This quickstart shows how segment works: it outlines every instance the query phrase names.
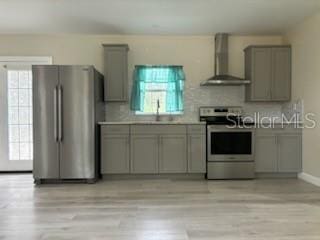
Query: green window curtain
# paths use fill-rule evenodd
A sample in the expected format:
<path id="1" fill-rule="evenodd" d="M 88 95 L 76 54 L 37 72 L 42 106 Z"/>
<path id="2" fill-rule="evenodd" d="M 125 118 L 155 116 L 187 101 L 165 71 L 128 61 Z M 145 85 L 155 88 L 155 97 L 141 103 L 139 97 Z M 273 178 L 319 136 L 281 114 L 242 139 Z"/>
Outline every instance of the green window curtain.
<path id="1" fill-rule="evenodd" d="M 145 94 L 147 90 L 146 87 L 148 83 L 160 83 L 165 86 L 166 96 L 166 112 L 176 112 L 183 111 L 184 107 L 184 89 L 185 75 L 182 66 L 161 66 L 163 65 L 151 66 L 147 65 L 143 66 L 140 65 L 135 67 L 134 76 L 134 80 L 132 88 L 131 99 L 131 110 L 138 111 L 144 111 L 144 100 Z"/>

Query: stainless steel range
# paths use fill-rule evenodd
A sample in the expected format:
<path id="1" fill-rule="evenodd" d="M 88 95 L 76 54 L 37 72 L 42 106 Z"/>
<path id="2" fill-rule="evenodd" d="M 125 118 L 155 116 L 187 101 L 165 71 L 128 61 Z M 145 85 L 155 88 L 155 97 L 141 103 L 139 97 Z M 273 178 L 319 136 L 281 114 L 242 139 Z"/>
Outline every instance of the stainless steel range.
<path id="1" fill-rule="evenodd" d="M 254 128 L 252 127 L 253 123 L 247 123 L 242 121 L 242 107 L 201 107 L 199 112 L 200 114 L 200 121 L 205 121 L 207 124 L 207 179 L 250 179 L 254 178 Z"/>

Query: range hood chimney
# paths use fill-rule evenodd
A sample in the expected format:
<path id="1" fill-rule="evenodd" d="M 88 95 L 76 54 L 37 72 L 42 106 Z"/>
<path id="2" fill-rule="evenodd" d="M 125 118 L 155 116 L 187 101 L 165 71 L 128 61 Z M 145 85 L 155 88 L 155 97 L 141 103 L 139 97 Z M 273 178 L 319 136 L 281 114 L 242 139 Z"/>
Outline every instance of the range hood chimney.
<path id="1" fill-rule="evenodd" d="M 201 86 L 220 85 L 239 85 L 248 84 L 251 82 L 248 80 L 229 75 L 228 72 L 228 34 L 224 33 L 219 33 L 215 35 L 215 66 L 214 71 L 215 75 L 201 83 Z"/>

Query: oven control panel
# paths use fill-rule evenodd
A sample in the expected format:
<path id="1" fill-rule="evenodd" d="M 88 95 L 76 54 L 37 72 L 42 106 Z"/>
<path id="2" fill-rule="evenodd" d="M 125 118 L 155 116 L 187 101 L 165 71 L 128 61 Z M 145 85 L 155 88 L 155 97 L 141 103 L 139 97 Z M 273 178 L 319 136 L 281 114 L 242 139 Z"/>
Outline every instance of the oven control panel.
<path id="1" fill-rule="evenodd" d="M 227 106 L 229 107 L 221 106 L 219 107 L 200 107 L 199 109 L 199 113 L 200 117 L 220 116 L 225 116 L 229 114 L 232 114 L 241 116 L 243 111 L 241 107 L 234 106 L 234 107 Z"/>

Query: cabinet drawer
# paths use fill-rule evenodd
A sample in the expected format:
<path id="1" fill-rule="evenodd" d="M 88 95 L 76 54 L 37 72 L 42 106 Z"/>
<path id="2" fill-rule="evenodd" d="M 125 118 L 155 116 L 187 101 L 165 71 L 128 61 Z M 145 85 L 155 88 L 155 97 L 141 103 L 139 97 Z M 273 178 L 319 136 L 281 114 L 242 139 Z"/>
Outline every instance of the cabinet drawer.
<path id="1" fill-rule="evenodd" d="M 161 125 L 152 124 L 148 125 L 132 125 L 131 128 L 131 134 L 186 134 L 186 126 L 184 125 Z"/>
<path id="2" fill-rule="evenodd" d="M 279 125 L 278 124 L 273 127 L 275 128 L 257 128 L 256 131 L 256 135 L 267 135 L 284 134 L 302 134 L 302 130 L 301 128 L 297 128 L 293 125 L 283 125 L 285 126 Z"/>
<path id="3" fill-rule="evenodd" d="M 110 134 L 129 134 L 129 125 L 105 125 L 101 126 L 101 135 Z"/>
<path id="4" fill-rule="evenodd" d="M 188 124 L 187 129 L 188 134 L 205 134 L 206 130 L 206 126 L 204 125 L 189 125 Z"/>

